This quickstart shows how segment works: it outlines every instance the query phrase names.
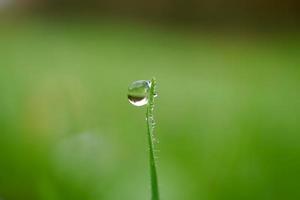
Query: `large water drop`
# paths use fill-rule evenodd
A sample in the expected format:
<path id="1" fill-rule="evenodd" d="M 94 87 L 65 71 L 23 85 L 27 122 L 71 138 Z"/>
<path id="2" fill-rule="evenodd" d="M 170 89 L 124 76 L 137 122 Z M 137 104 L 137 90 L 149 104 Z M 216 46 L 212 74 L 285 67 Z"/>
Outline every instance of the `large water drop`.
<path id="1" fill-rule="evenodd" d="M 135 81 L 129 85 L 128 92 L 128 99 L 131 104 L 135 106 L 142 106 L 148 104 L 149 92 L 151 86 L 151 82 L 147 80 L 137 80 L 139 81 Z"/>

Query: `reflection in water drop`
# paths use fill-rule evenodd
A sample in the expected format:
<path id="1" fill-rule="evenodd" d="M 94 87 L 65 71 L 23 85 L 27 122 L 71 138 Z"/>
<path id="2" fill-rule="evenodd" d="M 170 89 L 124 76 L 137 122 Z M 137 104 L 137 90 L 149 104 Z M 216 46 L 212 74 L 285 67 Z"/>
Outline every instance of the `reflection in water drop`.
<path id="1" fill-rule="evenodd" d="M 147 97 L 143 98 L 133 96 L 129 96 L 128 94 L 128 99 L 131 104 L 135 106 L 142 106 L 147 104 L 148 103 L 148 99 Z"/>
<path id="2" fill-rule="evenodd" d="M 128 99 L 131 104 L 135 106 L 142 106 L 148 104 L 149 90 L 151 86 L 151 82 L 147 80 L 139 80 L 137 81 L 136 81 L 131 84 L 130 85 L 128 89 Z"/>

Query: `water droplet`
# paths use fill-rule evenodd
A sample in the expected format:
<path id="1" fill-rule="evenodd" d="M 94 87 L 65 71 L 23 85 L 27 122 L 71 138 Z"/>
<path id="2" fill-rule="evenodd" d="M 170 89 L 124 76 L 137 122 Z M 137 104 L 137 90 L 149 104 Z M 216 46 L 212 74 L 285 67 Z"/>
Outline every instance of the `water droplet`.
<path id="1" fill-rule="evenodd" d="M 145 80 L 139 80 L 130 84 L 129 88 L 128 89 L 128 99 L 131 104 L 135 106 L 142 106 L 147 104 L 148 102 L 149 92 L 151 85 L 151 81 Z"/>

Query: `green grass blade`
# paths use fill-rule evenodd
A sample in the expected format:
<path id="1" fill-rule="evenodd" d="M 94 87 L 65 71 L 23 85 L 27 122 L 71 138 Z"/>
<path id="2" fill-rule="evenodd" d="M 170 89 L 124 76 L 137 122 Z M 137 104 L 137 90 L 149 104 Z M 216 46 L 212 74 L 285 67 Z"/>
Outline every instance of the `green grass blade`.
<path id="1" fill-rule="evenodd" d="M 149 96 L 149 102 L 147 108 L 146 116 L 147 122 L 147 129 L 148 137 L 150 162 L 151 190 L 151 200 L 159 200 L 159 195 L 158 184 L 156 166 L 154 155 L 154 130 L 155 124 L 153 114 L 154 106 L 154 102 L 155 92 L 156 82 L 155 78 L 152 78 L 151 82 L 151 86 Z"/>

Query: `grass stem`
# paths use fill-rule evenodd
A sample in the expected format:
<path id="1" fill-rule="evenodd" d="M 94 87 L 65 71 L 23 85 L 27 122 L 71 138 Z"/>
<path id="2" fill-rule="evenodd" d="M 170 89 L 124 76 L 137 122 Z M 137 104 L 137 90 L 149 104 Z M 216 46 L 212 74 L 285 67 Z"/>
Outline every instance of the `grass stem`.
<path id="1" fill-rule="evenodd" d="M 154 132 L 155 124 L 153 115 L 154 105 L 154 98 L 156 94 L 155 89 L 156 85 L 156 81 L 155 78 L 152 78 L 151 83 L 150 91 L 149 95 L 149 99 L 147 107 L 146 117 L 147 123 L 147 129 L 149 148 L 150 173 L 151 183 L 151 200 L 159 200 L 159 194 L 158 185 L 157 174 L 155 158 L 154 153 Z"/>

